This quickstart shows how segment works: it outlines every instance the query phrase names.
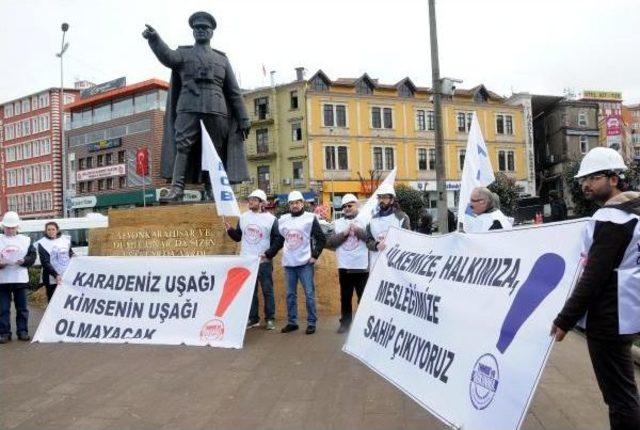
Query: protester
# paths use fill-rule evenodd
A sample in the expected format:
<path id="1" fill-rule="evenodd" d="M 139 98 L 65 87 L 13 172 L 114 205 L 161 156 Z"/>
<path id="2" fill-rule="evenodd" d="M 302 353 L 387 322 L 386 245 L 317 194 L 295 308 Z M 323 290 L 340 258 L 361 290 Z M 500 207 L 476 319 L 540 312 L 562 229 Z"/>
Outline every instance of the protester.
<path id="1" fill-rule="evenodd" d="M 44 237 L 39 240 L 36 244 L 42 270 L 42 281 L 45 286 L 48 300 L 50 302 L 57 286 L 62 280 L 62 275 L 66 269 L 69 263 L 69 259 L 74 255 L 71 246 L 70 237 L 61 235 L 58 223 L 51 221 L 45 224 Z"/>
<path id="2" fill-rule="evenodd" d="M 419 224 L 417 230 L 420 233 L 430 235 L 433 233 L 433 217 L 429 211 L 426 208 L 422 210 L 419 220 Z"/>
<path id="3" fill-rule="evenodd" d="M 333 223 L 334 233 L 327 239 L 327 247 L 336 250 L 340 288 L 341 310 L 340 326 L 336 332 L 341 333 L 348 331 L 352 321 L 352 299 L 354 290 L 359 304 L 368 278 L 368 267 L 369 261 L 366 243 L 366 232 L 361 224 L 355 220 L 359 212 L 358 201 L 354 194 L 345 194 L 341 200 L 342 217 Z"/>
<path id="4" fill-rule="evenodd" d="M 458 223 L 457 218 L 453 211 L 449 208 L 447 211 L 447 216 L 448 232 L 452 232 L 457 231 L 457 225 Z"/>
<path id="5" fill-rule="evenodd" d="M 512 222 L 503 214 L 499 208 L 500 204 L 498 196 L 485 187 L 477 187 L 472 192 L 470 198 L 470 204 L 474 217 L 472 221 L 464 225 L 465 232 L 470 233 L 486 232 L 491 230 L 504 229 L 512 229 Z"/>
<path id="6" fill-rule="evenodd" d="M 286 299 L 288 324 L 281 329 L 282 333 L 288 333 L 298 329 L 297 318 L 297 284 L 299 279 L 303 287 L 306 299 L 307 319 L 306 335 L 315 333 L 317 320 L 315 298 L 314 265 L 321 253 L 326 241 L 318 220 L 315 215 L 304 210 L 304 200 L 302 194 L 298 191 L 291 191 L 288 196 L 289 213 L 282 216 L 279 221 L 279 230 L 284 242 L 284 246 L 282 262 L 285 272 L 287 287 L 287 294 Z"/>
<path id="7" fill-rule="evenodd" d="M 367 227 L 367 246 L 370 251 L 370 267 L 373 267 L 377 259 L 379 252 L 383 251 L 386 246 L 384 240 L 389 229 L 393 226 L 411 230 L 409 217 L 399 207 L 396 201 L 395 191 L 392 185 L 382 184 L 376 191 L 378 202 L 378 211 L 373 216 Z"/>
<path id="8" fill-rule="evenodd" d="M 551 210 L 551 221 L 562 221 L 567 219 L 567 214 L 568 210 L 563 198 L 559 195 L 557 191 L 553 190 L 549 192 L 549 198 Z"/>
<path id="9" fill-rule="evenodd" d="M 585 198 L 603 206 L 592 217 L 585 230 L 584 243 L 584 270 L 573 292 L 553 323 L 551 333 L 557 341 L 562 341 L 567 333 L 586 315 L 586 329 L 587 345 L 596 377 L 605 402 L 609 406 L 610 429 L 640 429 L 640 400 L 634 377 L 634 363 L 631 350 L 634 338 L 640 330 L 640 278 L 638 272 L 638 245 L 640 241 L 640 192 L 624 191 L 624 172 L 628 169 L 619 153 L 610 148 L 596 147 L 585 155 L 577 175 Z"/>
<path id="10" fill-rule="evenodd" d="M 17 233 L 21 221 L 17 212 L 9 211 L 4 214 L 1 224 L 3 232 L 0 236 L 0 345 L 8 342 L 12 339 L 10 317 L 10 308 L 12 296 L 16 313 L 16 333 L 19 340 L 24 341 L 31 340 L 28 331 L 28 312 L 26 290 L 29 285 L 29 279 L 28 268 L 33 265 L 36 259 L 36 251 L 28 236 Z"/>
<path id="11" fill-rule="evenodd" d="M 241 242 L 241 248 L 240 255 L 256 255 L 260 257 L 260 261 L 247 328 L 258 327 L 260 323 L 258 304 L 258 283 L 261 286 L 264 304 L 264 312 L 267 330 L 275 330 L 275 303 L 272 272 L 273 268 L 272 260 L 282 246 L 282 238 L 278 231 L 278 220 L 271 214 L 264 211 L 263 206 L 267 200 L 266 194 L 258 188 L 248 196 L 247 203 L 249 211 L 243 213 L 234 229 L 229 222 L 225 221 L 226 232 L 234 241 Z"/>

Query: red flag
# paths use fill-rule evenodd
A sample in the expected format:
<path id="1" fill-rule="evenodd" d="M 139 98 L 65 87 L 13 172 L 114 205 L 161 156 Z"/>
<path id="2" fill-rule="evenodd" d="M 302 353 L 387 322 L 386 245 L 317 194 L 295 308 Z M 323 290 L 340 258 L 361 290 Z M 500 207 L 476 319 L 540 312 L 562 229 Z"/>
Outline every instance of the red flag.
<path id="1" fill-rule="evenodd" d="M 138 149 L 136 153 L 136 174 L 140 176 L 147 176 L 149 173 L 149 153 L 147 148 L 143 147 Z"/>

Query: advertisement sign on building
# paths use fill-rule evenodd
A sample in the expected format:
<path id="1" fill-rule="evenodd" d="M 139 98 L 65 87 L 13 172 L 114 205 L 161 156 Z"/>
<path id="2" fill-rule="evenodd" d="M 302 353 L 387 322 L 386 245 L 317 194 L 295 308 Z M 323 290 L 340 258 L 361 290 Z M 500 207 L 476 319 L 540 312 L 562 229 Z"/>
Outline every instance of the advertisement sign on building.
<path id="1" fill-rule="evenodd" d="M 122 77 L 103 83 L 84 89 L 80 92 L 80 97 L 83 98 L 89 97 L 109 91 L 115 89 L 123 87 L 126 85 L 126 77 Z"/>
<path id="2" fill-rule="evenodd" d="M 621 140 L 622 130 L 622 123 L 621 118 L 617 115 L 611 115 L 605 118 L 605 123 L 607 138 L 607 146 L 616 150 L 620 150 L 622 142 Z"/>
<path id="3" fill-rule="evenodd" d="M 88 152 L 93 152 L 108 149 L 114 148 L 122 146 L 122 138 L 117 138 L 113 139 L 103 140 L 97 142 L 91 143 L 87 145 Z"/>
<path id="4" fill-rule="evenodd" d="M 87 196 L 83 196 L 70 198 L 69 201 L 71 208 L 74 209 L 91 208 L 96 206 L 97 200 L 96 195 L 91 195 Z"/>
<path id="5" fill-rule="evenodd" d="M 609 91 L 585 90 L 583 92 L 583 98 L 587 99 L 600 100 L 622 100 L 622 96 L 621 92 Z"/>
<path id="6" fill-rule="evenodd" d="M 104 178 L 125 175 L 126 173 L 126 168 L 124 164 L 115 165 L 102 167 L 91 169 L 79 171 L 76 173 L 77 181 L 85 181 Z"/>

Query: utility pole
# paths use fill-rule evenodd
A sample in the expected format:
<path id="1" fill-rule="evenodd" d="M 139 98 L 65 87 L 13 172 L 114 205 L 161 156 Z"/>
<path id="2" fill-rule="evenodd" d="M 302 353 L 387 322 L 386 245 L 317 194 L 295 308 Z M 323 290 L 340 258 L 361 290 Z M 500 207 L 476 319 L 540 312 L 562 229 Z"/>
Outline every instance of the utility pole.
<path id="1" fill-rule="evenodd" d="M 437 36 L 436 19 L 435 0 L 428 0 L 429 10 L 432 76 L 433 98 L 435 122 L 436 181 L 437 199 L 438 227 L 438 231 L 443 234 L 448 232 L 448 218 L 447 207 L 445 159 L 441 97 L 442 95 L 442 83 L 440 77 Z"/>
<path id="2" fill-rule="evenodd" d="M 67 197 L 68 193 L 67 174 L 67 162 L 65 138 L 64 94 L 63 67 L 63 56 L 69 46 L 69 42 L 65 44 L 65 37 L 66 33 L 69 28 L 69 24 L 65 23 L 61 24 L 62 36 L 61 51 L 55 55 L 60 58 L 60 81 L 61 79 L 59 94 L 60 124 L 60 145 L 62 164 L 62 196 L 63 218 L 68 218 L 68 206 Z"/>

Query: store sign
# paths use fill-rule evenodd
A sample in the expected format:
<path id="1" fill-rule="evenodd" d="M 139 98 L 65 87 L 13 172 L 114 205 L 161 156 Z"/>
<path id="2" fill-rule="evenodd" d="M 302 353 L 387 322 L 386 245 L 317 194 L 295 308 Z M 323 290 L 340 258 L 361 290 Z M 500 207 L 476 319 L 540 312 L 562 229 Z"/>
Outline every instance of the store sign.
<path id="1" fill-rule="evenodd" d="M 115 165 L 102 167 L 91 169 L 79 171 L 76 173 L 77 181 L 85 181 L 104 178 L 125 175 L 126 173 L 126 168 L 125 164 Z"/>
<path id="2" fill-rule="evenodd" d="M 606 100 L 622 100 L 622 96 L 621 92 L 607 91 L 585 90 L 583 92 L 583 99 Z"/>
<path id="3" fill-rule="evenodd" d="M 97 199 L 95 195 L 88 196 L 74 197 L 69 199 L 70 205 L 72 209 L 92 208 L 96 206 L 97 202 Z"/>
<path id="4" fill-rule="evenodd" d="M 89 97 L 109 91 L 126 86 L 126 77 L 122 77 L 117 79 L 96 85 L 85 89 L 80 92 L 80 97 L 83 98 Z"/>
<path id="5" fill-rule="evenodd" d="M 437 191 L 437 185 L 436 181 L 413 181 L 409 183 L 411 188 L 416 189 L 422 191 Z M 460 181 L 446 181 L 446 191 L 459 191 L 461 186 Z"/>
<path id="6" fill-rule="evenodd" d="M 89 152 L 93 152 L 108 149 L 114 148 L 122 146 L 122 138 L 103 140 L 96 142 L 88 144 L 87 147 Z"/>
<path id="7" fill-rule="evenodd" d="M 183 202 L 197 202 L 201 201 L 202 197 L 202 193 L 197 190 L 184 190 Z M 168 194 L 171 189 L 164 187 L 166 188 L 160 188 L 156 189 L 156 200 L 160 201 L 160 198 Z"/>

